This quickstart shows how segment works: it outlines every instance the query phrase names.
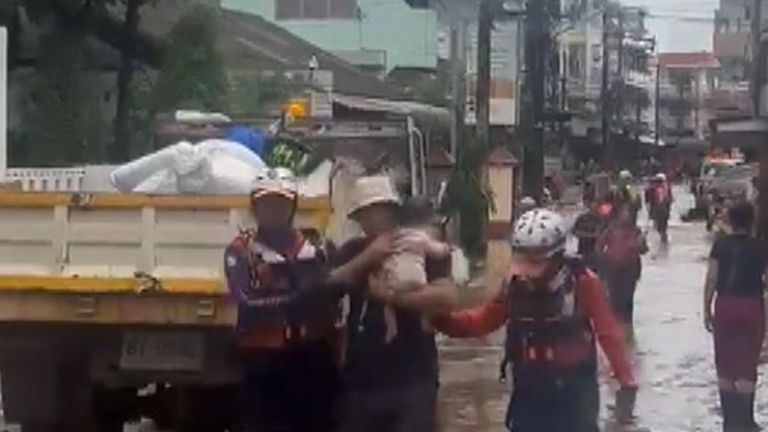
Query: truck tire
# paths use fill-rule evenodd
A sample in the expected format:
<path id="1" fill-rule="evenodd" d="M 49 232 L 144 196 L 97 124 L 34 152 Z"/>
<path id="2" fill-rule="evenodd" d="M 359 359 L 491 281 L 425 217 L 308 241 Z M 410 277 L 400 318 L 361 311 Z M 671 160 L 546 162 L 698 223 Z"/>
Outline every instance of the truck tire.
<path id="1" fill-rule="evenodd" d="M 117 388 L 107 388 L 96 385 L 94 391 L 94 416 L 100 432 L 122 432 L 124 424 L 128 422 L 135 422 L 140 420 L 140 408 L 136 389 L 131 387 Z"/>
<path id="2" fill-rule="evenodd" d="M 24 432 L 98 432 L 93 422 L 92 409 L 92 390 L 88 376 L 88 360 L 78 357 L 62 358 L 55 355 L 47 356 L 28 356 L 23 353 L 3 353 L 0 357 L 0 379 L 2 379 L 2 393 L 6 422 L 20 424 Z"/>
<path id="3" fill-rule="evenodd" d="M 172 430 L 176 432 L 213 432 L 236 431 L 238 425 L 239 401 L 236 386 L 180 386 L 160 389 L 150 401 L 143 412 L 152 419 L 160 430 Z"/>

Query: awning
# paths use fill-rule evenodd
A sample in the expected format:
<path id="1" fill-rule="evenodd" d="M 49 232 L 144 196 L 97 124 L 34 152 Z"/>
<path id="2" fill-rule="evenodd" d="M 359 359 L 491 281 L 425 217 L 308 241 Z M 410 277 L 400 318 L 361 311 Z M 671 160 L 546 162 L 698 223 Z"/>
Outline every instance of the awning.
<path id="1" fill-rule="evenodd" d="M 747 118 L 749 119 L 720 120 L 713 123 L 713 128 L 715 132 L 712 139 L 714 147 L 725 148 L 738 147 L 744 149 L 754 149 L 768 145 L 768 119 L 764 118 Z"/>
<path id="2" fill-rule="evenodd" d="M 446 127 L 450 125 L 451 114 L 447 109 L 412 101 L 395 101 L 383 99 L 337 94 L 333 94 L 333 102 L 348 108 L 362 111 L 386 113 L 407 116 L 412 116 L 418 120 L 431 122 L 435 122 Z"/>
<path id="3" fill-rule="evenodd" d="M 768 132 L 768 119 L 762 118 L 749 118 L 751 119 L 728 120 L 718 121 L 714 124 L 716 132 Z"/>

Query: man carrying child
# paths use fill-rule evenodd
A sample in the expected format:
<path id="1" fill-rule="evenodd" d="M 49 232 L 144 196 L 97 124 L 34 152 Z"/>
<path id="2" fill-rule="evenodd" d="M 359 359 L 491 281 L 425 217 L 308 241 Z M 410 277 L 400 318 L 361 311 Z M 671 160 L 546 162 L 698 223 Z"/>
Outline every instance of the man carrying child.
<path id="1" fill-rule="evenodd" d="M 432 230 L 422 213 L 412 219 L 405 234 L 399 230 L 401 201 L 387 176 L 363 177 L 356 184 L 349 216 L 359 224 L 364 236 L 346 242 L 339 250 L 334 273 L 346 275 L 343 285 L 350 298 L 350 312 L 347 320 L 349 337 L 344 370 L 344 384 L 347 391 L 341 430 L 350 432 L 369 431 L 428 432 L 437 430 L 435 423 L 438 373 L 437 354 L 434 334 L 424 323 L 425 317 L 448 312 L 456 305 L 458 293 L 451 276 L 450 256 L 441 251 L 429 251 L 430 246 L 435 246 Z M 409 265 L 416 264 L 409 277 L 400 268 L 398 254 L 409 254 L 416 257 Z M 419 274 L 422 260 L 424 275 Z"/>

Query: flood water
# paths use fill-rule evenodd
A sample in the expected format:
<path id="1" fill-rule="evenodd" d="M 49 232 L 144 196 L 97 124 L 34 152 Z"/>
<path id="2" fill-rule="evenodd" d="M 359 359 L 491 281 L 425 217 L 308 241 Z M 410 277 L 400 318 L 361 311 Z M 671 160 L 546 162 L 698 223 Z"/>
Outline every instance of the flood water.
<path id="1" fill-rule="evenodd" d="M 658 238 L 650 232 L 651 253 L 645 257 L 643 275 L 637 290 L 635 306 L 635 341 L 632 351 L 640 387 L 638 394 L 635 420 L 632 425 L 618 426 L 611 420 L 614 387 L 606 360 L 601 357 L 602 406 L 601 413 L 603 431 L 658 431 L 669 432 L 686 431 L 715 432 L 721 429 L 711 335 L 704 330 L 701 309 L 707 256 L 711 241 L 703 225 L 698 223 L 684 224 L 679 221 L 679 213 L 690 206 L 692 198 L 679 188 L 676 195 L 676 210 L 670 225 L 671 244 L 666 254 L 659 252 Z M 442 342 L 441 371 L 442 393 L 440 403 L 443 432 L 489 432 L 504 431 L 503 422 L 509 390 L 498 382 L 498 367 L 502 354 L 501 343 L 504 335 L 499 334 L 480 340 L 447 340 Z M 761 425 L 768 425 L 768 387 L 761 377 L 758 387 L 757 420 Z"/>

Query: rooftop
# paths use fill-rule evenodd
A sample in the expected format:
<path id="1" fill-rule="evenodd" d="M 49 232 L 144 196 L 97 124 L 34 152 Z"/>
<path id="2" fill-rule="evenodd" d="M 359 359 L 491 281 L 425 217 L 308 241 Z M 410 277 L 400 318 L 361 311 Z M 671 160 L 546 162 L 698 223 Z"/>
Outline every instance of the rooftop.
<path id="1" fill-rule="evenodd" d="M 291 70 L 307 68 L 308 61 L 314 55 L 317 59 L 321 69 L 333 71 L 333 91 L 344 94 L 393 99 L 406 99 L 402 89 L 363 71 L 337 57 L 298 37 L 258 15 L 217 8 L 215 12 L 219 29 L 219 38 L 218 45 L 227 68 L 231 70 L 262 70 L 266 69 Z M 161 40 L 166 36 L 175 22 L 194 7 L 194 3 L 182 0 L 164 0 L 148 4 L 142 9 L 141 30 Z"/>

